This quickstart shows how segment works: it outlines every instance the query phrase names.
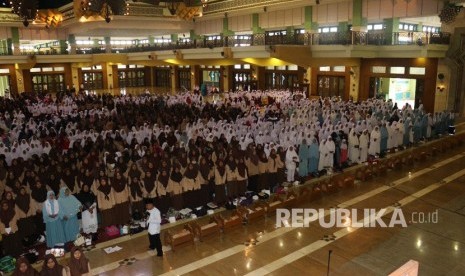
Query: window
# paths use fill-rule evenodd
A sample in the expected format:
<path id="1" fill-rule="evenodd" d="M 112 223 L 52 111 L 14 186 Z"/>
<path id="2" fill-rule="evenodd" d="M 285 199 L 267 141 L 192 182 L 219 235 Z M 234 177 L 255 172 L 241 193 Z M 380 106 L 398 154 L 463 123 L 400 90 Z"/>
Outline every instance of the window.
<path id="1" fill-rule="evenodd" d="M 155 70 L 155 86 L 158 87 L 171 87 L 171 75 L 170 68 L 164 67 L 156 67 Z"/>
<path id="2" fill-rule="evenodd" d="M 380 23 L 376 23 L 372 24 L 368 24 L 367 26 L 367 30 L 369 31 L 378 30 L 383 30 L 385 28 L 384 24 Z"/>
<path id="3" fill-rule="evenodd" d="M 171 41 L 171 39 L 166 39 L 162 37 L 163 38 L 158 38 L 154 39 L 154 42 L 157 44 L 170 43 Z"/>
<path id="4" fill-rule="evenodd" d="M 331 70 L 330 66 L 325 66 L 323 67 L 319 67 L 319 71 L 327 72 L 331 71 Z"/>
<path id="5" fill-rule="evenodd" d="M 90 90 L 103 89 L 103 74 L 104 73 L 95 71 L 91 72 L 86 71 L 82 72 L 82 84 L 85 90 Z"/>
<path id="6" fill-rule="evenodd" d="M 318 32 L 321 33 L 333 33 L 338 32 L 338 28 L 337 26 L 333 26 L 331 27 L 322 27 L 318 28 Z"/>
<path id="7" fill-rule="evenodd" d="M 405 67 L 391 67 L 390 69 L 390 73 L 393 74 L 405 74 Z"/>
<path id="8" fill-rule="evenodd" d="M 129 40 L 114 40 L 110 41 L 110 44 L 113 45 L 130 45 L 135 44 L 135 41 Z"/>
<path id="9" fill-rule="evenodd" d="M 341 76 L 324 76 L 318 75 L 317 78 L 317 93 L 319 96 L 326 97 L 331 97 L 335 96 L 344 97 L 345 93 L 345 77 Z"/>
<path id="10" fill-rule="evenodd" d="M 287 33 L 287 31 L 283 30 L 279 31 L 268 31 L 266 34 L 269 36 L 279 36 L 286 35 Z"/>
<path id="11" fill-rule="evenodd" d="M 64 67 L 55 67 L 52 69 L 56 72 L 60 72 L 65 71 Z"/>
<path id="12" fill-rule="evenodd" d="M 345 68 L 346 70 L 345 66 L 335 66 L 334 68 L 333 66 L 333 71 L 336 72 L 345 72 Z"/>
<path id="13" fill-rule="evenodd" d="M 49 92 L 53 93 L 64 92 L 65 90 L 65 79 L 64 74 L 50 73 L 52 74 L 32 74 L 32 87 L 34 92 L 39 93 L 49 93 Z"/>
<path id="14" fill-rule="evenodd" d="M 409 73 L 412 75 L 425 75 L 425 71 L 426 71 L 424 67 L 410 67 L 409 69 Z"/>
<path id="15" fill-rule="evenodd" d="M 372 73 L 377 73 L 382 74 L 386 73 L 386 67 L 384 66 L 373 66 L 372 69 Z"/>
<path id="16" fill-rule="evenodd" d="M 0 74 L 6 74 L 10 73 L 10 70 L 8 69 L 0 69 Z"/>
<path id="17" fill-rule="evenodd" d="M 190 90 L 191 86 L 191 73 L 190 68 L 179 68 L 178 73 L 178 81 L 177 88 L 186 89 L 186 90 Z"/>
<path id="18" fill-rule="evenodd" d="M 423 26 L 422 30 L 423 32 L 434 33 L 439 33 L 439 29 L 438 27 L 424 26 Z"/>
<path id="19" fill-rule="evenodd" d="M 298 66 L 296 65 L 289 65 L 287 68 L 287 70 L 292 71 L 297 71 L 298 70 Z"/>
<path id="20" fill-rule="evenodd" d="M 415 24 L 400 23 L 399 26 L 399 30 L 410 31 L 417 31 L 417 25 Z"/>
<path id="21" fill-rule="evenodd" d="M 220 40 L 221 38 L 222 37 L 218 35 L 216 36 L 208 36 L 206 39 L 210 41 L 215 40 Z"/>

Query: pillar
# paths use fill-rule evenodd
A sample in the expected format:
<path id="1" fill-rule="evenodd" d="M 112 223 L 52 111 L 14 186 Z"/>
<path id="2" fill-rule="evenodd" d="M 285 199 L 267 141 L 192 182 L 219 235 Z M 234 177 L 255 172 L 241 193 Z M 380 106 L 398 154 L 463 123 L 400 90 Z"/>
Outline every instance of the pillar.
<path id="1" fill-rule="evenodd" d="M 155 44 L 155 40 L 154 36 L 150 36 L 149 35 L 148 40 L 150 46 L 154 46 Z"/>
<path id="2" fill-rule="evenodd" d="M 259 24 L 259 15 L 258 13 L 254 13 L 253 15 L 252 13 L 252 28 L 253 34 L 264 34 L 265 32 L 265 30 L 260 27 Z"/>
<path id="3" fill-rule="evenodd" d="M 17 68 L 17 66 L 15 66 L 16 80 L 17 82 L 18 94 L 25 92 L 24 79 L 23 73 L 21 69 Z M 10 90 L 11 92 L 11 89 Z"/>
<path id="4" fill-rule="evenodd" d="M 172 45 L 173 44 L 177 44 L 178 40 L 178 34 L 171 34 L 171 38 L 170 36 L 171 40 Z"/>
<path id="5" fill-rule="evenodd" d="M 353 0 L 352 17 L 352 29 L 353 31 L 357 31 L 366 32 L 367 30 L 367 19 L 363 17 L 363 4 L 363 0 Z"/>
<path id="6" fill-rule="evenodd" d="M 179 78 L 178 71 L 178 66 L 176 66 L 172 65 L 170 70 L 171 78 L 171 94 L 173 95 L 177 94 L 178 91 L 177 90 L 178 76 Z"/>
<path id="7" fill-rule="evenodd" d="M 230 91 L 230 89 L 234 90 L 235 89 L 232 85 L 232 82 L 233 66 L 231 65 L 227 66 L 224 66 L 224 69 L 221 77 L 223 78 L 223 91 L 226 93 Z"/>
<path id="8" fill-rule="evenodd" d="M 385 27 L 385 32 L 386 44 L 388 45 L 392 45 L 392 44 L 397 42 L 398 38 L 399 26 L 399 18 L 390 18 L 384 20 Z"/>
<path id="9" fill-rule="evenodd" d="M 200 75 L 199 77 L 200 66 L 198 65 L 192 65 L 190 66 L 191 78 L 191 86 L 193 90 L 197 85 L 200 89 Z"/>
<path id="10" fill-rule="evenodd" d="M 76 44 L 76 39 L 74 34 L 70 34 L 68 37 L 68 43 L 70 47 L 69 48 L 69 54 L 76 54 L 77 45 Z"/>
<path id="11" fill-rule="evenodd" d="M 106 53 L 110 53 L 112 52 L 111 41 L 111 37 L 104 37 L 105 47 L 105 51 Z"/>
<path id="12" fill-rule="evenodd" d="M 19 29 L 17 27 L 12 27 L 11 30 L 12 39 L 11 37 L 12 53 L 14 55 L 19 55 L 21 54 L 20 49 L 19 33 Z"/>

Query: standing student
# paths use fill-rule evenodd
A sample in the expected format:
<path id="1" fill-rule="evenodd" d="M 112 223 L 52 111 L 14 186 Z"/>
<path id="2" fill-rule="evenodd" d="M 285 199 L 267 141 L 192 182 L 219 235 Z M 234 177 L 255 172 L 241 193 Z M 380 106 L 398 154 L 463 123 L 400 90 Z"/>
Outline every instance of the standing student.
<path id="1" fill-rule="evenodd" d="M 136 177 L 134 177 L 129 185 L 130 187 L 130 192 L 131 210 L 131 214 L 133 215 L 138 212 L 137 211 L 142 213 L 143 211 L 144 206 L 143 199 L 143 191 L 141 181 Z"/>
<path id="2" fill-rule="evenodd" d="M 215 203 L 219 205 L 223 205 L 226 201 L 226 194 L 225 190 L 226 178 L 226 169 L 224 163 L 222 159 L 218 159 L 215 169 Z"/>
<path id="3" fill-rule="evenodd" d="M 82 212 L 82 224 L 83 232 L 87 234 L 96 233 L 98 228 L 97 213 L 97 199 L 93 192 L 90 190 L 89 185 L 84 183 L 81 188 L 81 190 L 76 196 L 81 203 L 83 207 Z"/>
<path id="4" fill-rule="evenodd" d="M 160 237 L 161 215 L 159 210 L 154 206 L 152 201 L 147 201 L 146 206 L 147 211 L 149 214 L 149 216 L 147 220 L 148 225 L 148 229 L 149 243 L 150 243 L 149 248 L 152 250 L 156 249 L 157 251 L 157 256 L 161 257 L 162 255 L 163 257 L 162 245 Z"/>
<path id="5" fill-rule="evenodd" d="M 59 218 L 60 207 L 58 202 L 55 198 L 55 194 L 52 190 L 47 193 L 47 199 L 43 205 L 43 211 L 42 211 L 44 223 L 46 224 L 46 235 L 47 247 L 51 248 L 58 244 L 65 242 L 65 235 L 63 229 L 62 221 Z"/>
<path id="6" fill-rule="evenodd" d="M 294 182 L 295 172 L 297 164 L 299 160 L 299 158 L 293 146 L 290 146 L 286 153 L 286 160 L 287 178 L 287 182 L 291 183 Z"/>
<path id="7" fill-rule="evenodd" d="M 181 183 L 183 178 L 182 174 L 181 174 L 179 165 L 175 165 L 172 172 L 168 182 L 168 185 L 165 192 L 170 193 L 170 195 L 172 206 L 175 210 L 179 210 L 183 209 L 183 202 L 182 187 L 182 183 Z"/>
<path id="8" fill-rule="evenodd" d="M 128 181 L 125 175 L 124 175 L 116 169 L 115 176 L 111 180 L 111 185 L 113 189 L 114 195 L 115 204 L 113 208 L 117 214 L 117 216 L 115 219 L 116 224 L 123 225 L 130 221 L 130 215 L 129 211 L 130 209 L 129 194 Z"/>
<path id="9" fill-rule="evenodd" d="M 167 212 L 171 204 L 171 201 L 169 195 L 167 195 L 167 191 L 166 190 L 168 186 L 169 180 L 170 178 L 168 168 L 165 171 L 165 169 L 161 171 L 157 178 L 156 186 L 157 196 L 155 199 L 155 201 L 157 208 L 159 208 L 160 212 L 165 213 Z"/>
<path id="10" fill-rule="evenodd" d="M 115 202 L 112 186 L 108 183 L 106 177 L 101 177 L 97 187 L 93 184 L 94 192 L 95 196 L 96 194 L 98 208 L 101 215 L 101 226 L 104 227 L 110 226 L 115 224 L 115 217 L 117 213 L 114 208 Z"/>
<path id="11" fill-rule="evenodd" d="M 59 212 L 59 216 L 62 221 L 63 226 L 65 235 L 65 241 L 67 242 L 75 240 L 79 231 L 79 223 L 77 217 L 77 215 L 80 211 L 82 207 L 81 203 L 71 194 L 69 188 L 65 186 L 60 189 L 60 195 L 58 199 L 59 207 L 60 211 Z"/>

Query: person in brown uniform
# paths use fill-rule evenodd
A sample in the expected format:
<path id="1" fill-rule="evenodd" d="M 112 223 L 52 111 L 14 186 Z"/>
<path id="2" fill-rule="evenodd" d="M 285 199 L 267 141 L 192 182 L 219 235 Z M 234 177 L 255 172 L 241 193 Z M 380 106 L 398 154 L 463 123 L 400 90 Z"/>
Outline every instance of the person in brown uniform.
<path id="1" fill-rule="evenodd" d="M 223 159 L 219 159 L 215 167 L 215 200 L 216 204 L 221 205 L 223 205 L 226 201 L 226 193 L 225 189 L 226 179 L 226 170 Z"/>
<path id="2" fill-rule="evenodd" d="M 116 220 L 115 219 L 118 214 L 114 208 L 115 204 L 114 192 L 112 186 L 107 182 L 107 178 L 101 177 L 97 184 L 92 186 L 93 191 L 97 198 L 97 204 L 99 211 L 101 215 L 101 221 L 100 223 L 101 227 L 105 227 L 110 226 L 116 224 Z"/>
<path id="3" fill-rule="evenodd" d="M 172 206 L 175 210 L 179 210 L 183 209 L 183 190 L 182 183 L 183 177 L 180 170 L 180 166 L 179 165 L 175 165 L 169 179 L 168 186 L 166 190 L 170 195 Z"/>
<path id="4" fill-rule="evenodd" d="M 124 225 L 130 221 L 130 212 L 129 191 L 127 178 L 118 170 L 116 170 L 115 175 L 111 180 L 111 185 L 113 189 L 115 204 L 114 208 L 117 215 L 115 219 L 115 223 L 120 225 Z"/>

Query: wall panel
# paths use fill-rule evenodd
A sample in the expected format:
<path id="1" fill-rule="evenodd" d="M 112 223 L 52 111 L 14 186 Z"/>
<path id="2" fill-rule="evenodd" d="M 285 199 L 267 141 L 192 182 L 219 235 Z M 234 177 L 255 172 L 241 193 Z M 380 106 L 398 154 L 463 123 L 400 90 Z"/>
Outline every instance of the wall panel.
<path id="1" fill-rule="evenodd" d="M 283 27 L 288 26 L 284 23 L 286 22 L 285 17 L 286 14 L 284 10 L 280 10 L 275 12 L 276 14 L 276 20 L 277 21 L 273 22 L 273 27 Z"/>
<path id="2" fill-rule="evenodd" d="M 292 26 L 293 24 L 293 10 L 291 9 L 289 9 L 284 11 L 284 17 L 285 23 L 284 21 L 284 26 Z"/>
<path id="3" fill-rule="evenodd" d="M 421 8 L 422 14 L 427 15 L 437 15 L 441 11 L 443 4 L 443 2 L 442 1 L 434 0 L 419 0 L 421 3 Z"/>
<path id="4" fill-rule="evenodd" d="M 404 1 L 396 1 L 396 4 L 394 5 L 393 16 L 396 17 L 406 17 L 407 15 L 407 3 Z M 386 1 L 389 2 L 391 1 Z"/>
<path id="5" fill-rule="evenodd" d="M 252 28 L 252 24 L 251 15 L 242 15 L 240 16 L 234 16 L 229 18 L 229 29 L 232 31 L 237 32 L 246 31 L 250 31 Z"/>
<path id="6" fill-rule="evenodd" d="M 437 15 L 440 11 L 442 7 L 442 2 L 439 0 L 407 0 L 409 1 L 401 0 L 363 0 L 362 6 L 363 8 L 362 15 L 371 22 L 375 22 L 394 17 L 420 17 Z"/>
<path id="7" fill-rule="evenodd" d="M 410 17 L 416 16 L 420 14 L 422 14 L 422 0 L 410 0 L 410 1 L 407 5 L 407 16 Z"/>
<path id="8" fill-rule="evenodd" d="M 350 16 L 349 15 L 349 2 L 341 2 L 343 3 L 338 3 L 337 12 L 337 21 L 340 22 L 346 22 L 350 20 L 348 19 L 352 17 Z"/>
<path id="9" fill-rule="evenodd" d="M 222 32 L 223 30 L 223 26 L 222 17 L 218 19 L 208 20 L 204 21 L 196 22 L 195 26 L 195 30 L 196 34 L 203 35 L 214 34 L 218 34 Z"/>
<path id="10" fill-rule="evenodd" d="M 376 20 L 380 19 L 380 0 L 368 0 L 367 3 L 367 19 L 370 20 Z M 392 2 L 390 0 L 388 1 L 381 1 L 384 2 L 389 2 L 392 6 Z"/>
<path id="11" fill-rule="evenodd" d="M 292 17 L 293 21 L 292 25 L 296 26 L 297 25 L 303 25 L 305 20 L 304 13 L 304 8 L 296 8 L 292 10 Z"/>
<path id="12" fill-rule="evenodd" d="M 377 21 L 381 21 L 386 18 L 392 18 L 393 14 L 393 8 L 392 1 L 380 1 L 380 9 L 379 16 L 377 19 Z"/>

